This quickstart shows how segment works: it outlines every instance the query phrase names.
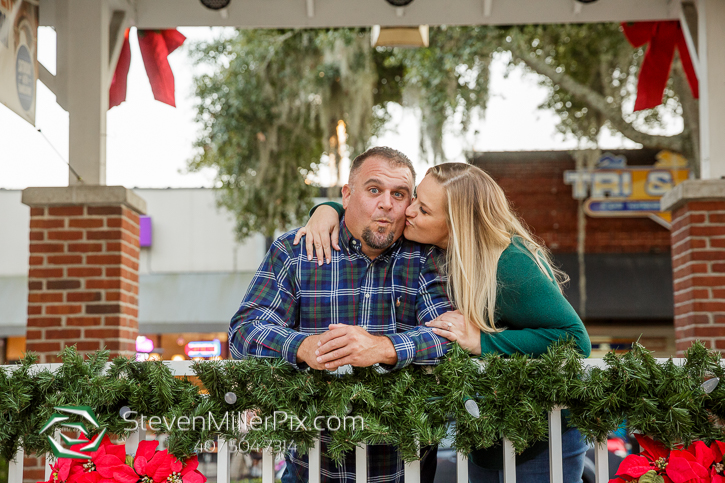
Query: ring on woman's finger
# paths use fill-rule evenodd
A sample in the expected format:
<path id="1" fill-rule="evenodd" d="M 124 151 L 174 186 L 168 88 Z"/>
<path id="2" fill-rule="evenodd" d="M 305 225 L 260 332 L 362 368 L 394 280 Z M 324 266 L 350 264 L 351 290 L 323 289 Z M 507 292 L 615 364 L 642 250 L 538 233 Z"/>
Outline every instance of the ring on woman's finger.
<path id="1" fill-rule="evenodd" d="M 453 324 L 451 323 L 449 323 L 447 324 L 449 329 L 452 328 Z"/>

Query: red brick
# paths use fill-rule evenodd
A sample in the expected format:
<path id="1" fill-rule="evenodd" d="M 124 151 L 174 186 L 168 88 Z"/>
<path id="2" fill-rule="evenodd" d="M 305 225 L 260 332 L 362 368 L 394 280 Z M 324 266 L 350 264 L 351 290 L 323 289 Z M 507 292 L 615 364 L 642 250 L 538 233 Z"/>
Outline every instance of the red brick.
<path id="1" fill-rule="evenodd" d="M 711 268 L 712 272 L 721 273 L 725 273 L 725 263 L 715 263 L 711 265 Z"/>
<path id="2" fill-rule="evenodd" d="M 65 226 L 65 219 L 30 219 L 30 229 L 35 229 L 64 228 Z"/>
<path id="3" fill-rule="evenodd" d="M 82 311 L 82 305 L 75 305 L 67 304 L 65 305 L 51 305 L 45 306 L 45 314 L 50 315 L 65 315 L 81 313 Z"/>
<path id="4" fill-rule="evenodd" d="M 58 255 L 56 256 L 48 256 L 48 263 L 51 264 L 64 265 L 79 264 L 83 263 L 83 257 L 80 255 Z"/>
<path id="5" fill-rule="evenodd" d="M 725 238 L 711 238 L 710 237 L 709 242 L 711 248 L 725 248 Z"/>
<path id="6" fill-rule="evenodd" d="M 95 277 L 102 276 L 103 272 L 103 269 L 99 267 L 68 267 L 67 270 L 68 276 L 77 277 Z"/>
<path id="7" fill-rule="evenodd" d="M 706 226 L 690 226 L 690 232 L 692 236 L 704 236 L 702 237 L 720 236 L 725 235 L 725 226 L 706 225 Z"/>
<path id="8" fill-rule="evenodd" d="M 44 241 L 45 239 L 45 232 L 43 231 L 31 230 L 29 236 L 29 240 L 32 241 Z"/>
<path id="9" fill-rule="evenodd" d="M 705 286 L 710 287 L 714 287 L 725 286 L 725 276 L 696 276 L 692 278 L 693 282 L 693 285 L 702 287 Z"/>
<path id="10" fill-rule="evenodd" d="M 68 226 L 72 228 L 100 228 L 104 226 L 104 218 L 84 218 L 82 219 L 70 219 Z"/>
<path id="11" fill-rule="evenodd" d="M 42 314 L 42 306 L 32 305 L 28 305 L 27 309 L 27 313 L 29 316 L 32 315 L 38 315 Z"/>
<path id="12" fill-rule="evenodd" d="M 30 268 L 29 271 L 29 278 L 58 278 L 63 277 L 63 269 L 61 268 L 44 269 L 36 268 Z"/>
<path id="13" fill-rule="evenodd" d="M 96 329 L 84 329 L 84 337 L 87 338 L 106 339 L 119 338 L 119 328 L 98 328 Z"/>
<path id="14" fill-rule="evenodd" d="M 52 327 L 54 326 L 59 327 L 63 320 L 59 317 L 38 317 L 34 316 L 28 318 L 27 327 Z"/>
<path id="15" fill-rule="evenodd" d="M 88 215 L 121 215 L 123 212 L 122 207 L 118 206 L 88 206 Z"/>
<path id="16" fill-rule="evenodd" d="M 121 264 L 122 260 L 121 255 L 88 255 L 86 259 L 86 263 L 90 265 L 114 265 Z"/>
<path id="17" fill-rule="evenodd" d="M 87 305 L 85 309 L 85 314 L 114 314 L 121 313 L 121 309 L 122 307 L 118 304 L 104 304 L 98 305 L 92 304 L 94 305 Z"/>
<path id="18" fill-rule="evenodd" d="M 715 345 L 717 349 L 725 349 L 725 339 L 719 339 L 715 341 Z"/>
<path id="19" fill-rule="evenodd" d="M 708 218 L 710 223 L 725 223 L 725 213 L 709 213 Z"/>
<path id="20" fill-rule="evenodd" d="M 57 207 L 49 207 L 48 212 L 49 216 L 82 216 L 84 213 L 84 206 L 59 206 Z"/>
<path id="21" fill-rule="evenodd" d="M 695 337 L 725 337 L 725 326 L 708 326 L 710 327 L 697 326 L 695 329 Z"/>
<path id="22" fill-rule="evenodd" d="M 65 230 L 63 231 L 49 231 L 47 237 L 48 235 L 48 240 L 62 240 L 66 241 L 83 240 L 83 231 L 71 231 Z"/>
<path id="23" fill-rule="evenodd" d="M 92 326 L 100 326 L 103 320 L 99 317 L 68 317 L 66 320 L 66 325 L 69 326 L 87 327 Z"/>
<path id="24" fill-rule="evenodd" d="M 33 207 L 30 209 L 30 213 L 31 217 L 40 216 L 45 216 L 45 208 L 43 207 Z"/>
<path id="25" fill-rule="evenodd" d="M 26 345 L 26 351 L 43 352 L 59 352 L 61 348 L 60 346 L 60 342 L 42 342 L 28 341 Z"/>
<path id="26" fill-rule="evenodd" d="M 63 292 L 35 292 L 33 293 L 29 293 L 28 298 L 29 303 L 63 303 Z"/>
<path id="27" fill-rule="evenodd" d="M 26 341 L 35 340 L 41 340 L 44 338 L 43 335 L 43 330 L 35 330 L 27 329 L 26 332 Z"/>
<path id="28" fill-rule="evenodd" d="M 721 211 L 725 210 L 725 201 L 694 201 L 690 202 L 686 205 L 688 211 Z"/>
<path id="29" fill-rule="evenodd" d="M 30 253 L 60 253 L 64 252 L 64 245 L 60 243 L 30 243 L 29 249 Z"/>
<path id="30" fill-rule="evenodd" d="M 96 351 L 101 348 L 102 342 L 100 341 L 78 341 L 73 343 L 76 347 L 78 351 Z"/>
<path id="31" fill-rule="evenodd" d="M 72 339 L 81 337 L 81 329 L 46 329 L 46 338 L 50 340 L 55 340 L 59 339 L 61 340 L 68 339 Z"/>
<path id="32" fill-rule="evenodd" d="M 692 260 L 699 260 L 718 261 L 725 260 L 725 250 L 696 250 L 691 253 Z"/>
<path id="33" fill-rule="evenodd" d="M 674 295 L 674 303 L 677 304 L 693 300 L 702 299 L 709 299 L 709 294 L 708 290 L 704 289 L 694 289 Z"/>
<path id="34" fill-rule="evenodd" d="M 68 292 L 66 295 L 66 302 L 88 302 L 99 301 L 102 299 L 101 292 Z"/>
<path id="35" fill-rule="evenodd" d="M 101 252 L 104 250 L 103 244 L 99 243 L 70 243 L 68 246 L 68 251 L 78 253 Z"/>
<path id="36" fill-rule="evenodd" d="M 122 230 L 93 230 L 86 232 L 86 240 L 117 240 L 122 238 Z"/>
<path id="37" fill-rule="evenodd" d="M 29 259 L 29 265 L 43 265 L 44 263 L 44 257 L 42 256 L 30 256 Z"/>
<path id="38" fill-rule="evenodd" d="M 31 291 L 36 290 L 42 290 L 43 288 L 43 282 L 41 281 L 29 281 L 28 285 L 28 289 Z"/>
<path id="39" fill-rule="evenodd" d="M 712 295 L 713 299 L 725 299 L 725 289 L 713 289 L 712 291 Z"/>
<path id="40" fill-rule="evenodd" d="M 119 279 L 109 279 L 103 280 L 95 279 L 85 280 L 85 289 L 122 289 L 122 281 Z"/>
<path id="41" fill-rule="evenodd" d="M 47 290 L 59 290 L 78 289 L 81 285 L 80 281 L 76 280 L 60 280 L 56 281 L 47 281 Z"/>

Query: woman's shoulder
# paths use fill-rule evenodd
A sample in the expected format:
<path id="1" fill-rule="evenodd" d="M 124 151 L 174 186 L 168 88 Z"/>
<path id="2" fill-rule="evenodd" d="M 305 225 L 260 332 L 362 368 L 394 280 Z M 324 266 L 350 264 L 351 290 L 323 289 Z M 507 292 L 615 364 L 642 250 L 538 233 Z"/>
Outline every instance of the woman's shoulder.
<path id="1" fill-rule="evenodd" d="M 525 280 L 532 276 L 536 276 L 543 275 L 540 268 L 534 260 L 534 256 L 531 251 L 527 248 L 525 240 L 517 235 L 513 235 L 509 246 L 503 251 L 499 260 L 498 271 L 499 278 L 510 282 L 515 280 L 520 281 Z"/>

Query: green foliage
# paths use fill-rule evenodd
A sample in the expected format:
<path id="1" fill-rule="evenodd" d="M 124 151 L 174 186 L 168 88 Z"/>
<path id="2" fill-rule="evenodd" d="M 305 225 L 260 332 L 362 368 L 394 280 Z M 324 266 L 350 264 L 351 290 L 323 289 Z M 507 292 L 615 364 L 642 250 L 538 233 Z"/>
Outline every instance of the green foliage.
<path id="1" fill-rule="evenodd" d="M 475 360 L 455 344 L 441 365 L 430 367 L 411 366 L 390 374 L 380 374 L 372 368 L 355 368 L 351 375 L 339 376 L 323 371 L 297 372 L 284 361 L 253 358 L 240 361 L 195 362 L 191 368 L 207 390 L 203 391 L 185 377 L 173 377 L 169 367 L 160 361 L 138 362 L 120 357 L 107 364 L 108 351 L 99 351 L 85 360 L 71 347 L 62 351 L 63 365 L 53 373 L 43 366 L 34 366 L 35 357 L 29 354 L 17 368 L 0 370 L 0 453 L 11 460 L 21 444 L 27 453 L 49 451 L 46 437 L 38 432 L 58 405 L 89 405 L 108 432 L 124 437 L 135 427 L 120 417 L 119 410 L 126 405 L 147 421 L 154 415 L 170 425 L 168 451 L 179 457 L 189 456 L 205 442 L 219 436 L 249 443 L 249 447 L 267 447 L 274 441 L 294 442 L 300 450 L 307 452 L 317 433 L 312 423 L 316 418 L 335 416 L 346 422 L 339 430 L 331 432 L 330 457 L 337 459 L 360 443 L 398 445 L 405 460 L 416 459 L 416 445 L 438 444 L 445 436 L 447 422 L 451 417 L 456 421 L 455 448 L 464 453 L 497 444 L 505 434 L 519 453 L 534 442 L 547 439 L 547 412 L 556 406 L 571 408 L 571 423 L 589 440 L 602 440 L 625 420 L 629 430 L 648 434 L 670 446 L 700 440 L 722 440 L 725 435 L 725 383 L 707 395 L 700 386 L 704 378 L 715 376 L 725 380 L 719 354 L 697 343 L 686 353 L 686 364 L 658 363 L 644 347 L 636 344 L 626 355 L 607 354 L 605 368 L 586 369 L 573 344 L 559 344 L 539 358 L 489 356 Z M 243 432 L 236 423 L 241 412 L 252 410 L 263 420 L 279 412 L 287 413 L 290 422 Z M 191 430 L 174 423 L 181 417 L 201 417 L 208 422 Z M 465 400 L 472 398 L 477 402 L 481 417 L 475 418 L 465 409 Z M 228 405 L 224 396 L 231 391 L 238 396 L 236 402 Z M 291 423 L 292 414 L 305 426 Z"/>
<path id="2" fill-rule="evenodd" d="M 258 231 L 267 236 L 300 224 L 310 207 L 314 190 L 308 177 L 317 171 L 323 155 L 336 161 L 345 155 L 336 129 L 341 119 L 346 125 L 347 145 L 352 156 L 363 151 L 389 118 L 388 103 L 409 103 L 421 107 L 424 130 L 433 158 L 440 161 L 442 154 L 441 138 L 445 121 L 459 109 L 466 124 L 473 109 L 486 106 L 487 52 L 476 39 L 485 37 L 486 29 L 440 28 L 431 33 L 431 49 L 371 49 L 369 29 L 299 30 L 239 30 L 232 37 L 193 46 L 192 53 L 198 63 L 207 66 L 211 72 L 196 78 L 197 118 L 203 128 L 196 142 L 198 153 L 188 164 L 191 171 L 213 166 L 217 171 L 217 185 L 220 189 L 219 203 L 237 216 L 236 233 L 241 240 Z"/>

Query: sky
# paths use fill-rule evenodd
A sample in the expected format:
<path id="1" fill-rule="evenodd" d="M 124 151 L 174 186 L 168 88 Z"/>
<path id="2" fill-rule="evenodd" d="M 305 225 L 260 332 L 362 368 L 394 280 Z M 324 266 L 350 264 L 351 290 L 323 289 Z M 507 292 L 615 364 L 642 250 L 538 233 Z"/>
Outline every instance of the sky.
<path id="1" fill-rule="evenodd" d="M 215 171 L 209 168 L 197 173 L 186 173 L 186 163 L 194 154 L 193 144 L 200 130 L 194 120 L 196 99 L 194 95 L 193 79 L 204 67 L 194 66 L 184 45 L 168 57 L 175 77 L 177 108 L 172 107 L 154 100 L 143 65 L 134 30 L 131 31 L 132 58 L 128 80 L 127 101 L 109 111 L 107 117 L 107 184 L 144 188 L 189 187 L 213 187 Z M 448 161 L 465 161 L 465 153 L 472 150 L 489 151 L 567 150 L 578 147 L 575 139 L 566 139 L 554 129 L 557 119 L 555 113 L 536 109 L 546 96 L 546 90 L 538 86 L 535 76 L 516 69 L 505 77 L 505 59 L 497 58 L 491 63 L 490 98 L 484 118 L 474 121 L 467 135 L 456 134 L 456 126 L 450 126 L 444 137 L 444 149 Z M 36 105 L 36 127 L 31 125 L 0 103 L 0 188 L 21 189 L 31 186 L 68 186 L 68 114 L 56 103 L 54 94 L 38 81 Z M 407 154 L 414 162 L 420 178 L 428 165 L 422 160 L 419 150 L 419 129 L 415 111 L 397 106 L 391 107 L 392 125 L 374 144 L 390 146 Z M 55 73 L 55 33 L 51 28 L 41 27 L 38 33 L 38 59 L 51 73 Z M 223 32 L 221 28 L 178 28 L 187 38 L 187 43 L 214 38 Z M 602 148 L 639 147 L 628 140 L 605 133 L 600 140 Z"/>

